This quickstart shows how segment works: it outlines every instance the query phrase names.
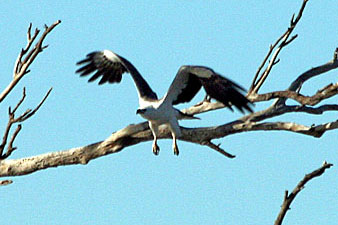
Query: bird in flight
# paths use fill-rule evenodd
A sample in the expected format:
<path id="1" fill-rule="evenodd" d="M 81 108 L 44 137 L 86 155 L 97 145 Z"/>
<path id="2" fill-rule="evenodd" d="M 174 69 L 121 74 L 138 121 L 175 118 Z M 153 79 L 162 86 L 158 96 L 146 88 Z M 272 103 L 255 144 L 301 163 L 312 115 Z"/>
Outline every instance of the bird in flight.
<path id="1" fill-rule="evenodd" d="M 157 143 L 157 139 L 159 132 L 159 126 L 163 124 L 167 124 L 172 136 L 173 142 L 172 146 L 175 155 L 179 155 L 179 150 L 177 144 L 177 140 L 182 134 L 178 121 L 182 119 L 197 119 L 192 115 L 185 114 L 173 106 L 180 103 L 189 102 L 198 92 L 203 86 L 208 96 L 222 103 L 233 111 L 231 106 L 234 106 L 243 113 L 245 111 L 253 112 L 251 108 L 252 103 L 240 92 L 245 91 L 242 87 L 217 73 L 210 68 L 202 66 L 194 66 L 188 65 L 180 67 L 176 75 L 167 92 L 163 98 L 159 99 L 155 93 L 135 67 L 125 58 L 109 50 L 103 50 L 90 53 L 82 60 L 77 63 L 80 67 L 76 72 L 82 76 L 86 76 L 92 74 L 88 82 L 94 81 L 100 77 L 99 85 L 106 83 L 120 83 L 123 74 L 128 73 L 132 76 L 138 93 L 139 101 L 139 107 L 136 112 L 148 121 L 151 130 L 154 138 L 152 146 L 152 150 L 155 155 L 158 155 L 160 149 Z"/>

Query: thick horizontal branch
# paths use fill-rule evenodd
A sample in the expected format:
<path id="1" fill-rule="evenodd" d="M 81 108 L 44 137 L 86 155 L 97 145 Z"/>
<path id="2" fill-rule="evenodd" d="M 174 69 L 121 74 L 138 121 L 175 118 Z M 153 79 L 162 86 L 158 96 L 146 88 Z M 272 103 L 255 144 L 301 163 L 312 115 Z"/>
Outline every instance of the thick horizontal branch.
<path id="1" fill-rule="evenodd" d="M 289 195 L 287 189 L 285 192 L 283 204 L 282 203 L 281 209 L 274 224 L 277 225 L 281 225 L 286 213 L 290 208 L 290 206 L 292 202 L 300 191 L 304 189 L 306 183 L 314 178 L 322 175 L 325 171 L 325 170 L 330 168 L 330 167 L 334 165 L 329 163 L 325 162 L 324 162 L 322 166 L 318 169 L 310 173 L 305 175 L 305 176 L 297 185 L 292 192 Z"/>
<path id="2" fill-rule="evenodd" d="M 318 107 L 314 107 L 300 106 L 288 106 L 284 108 L 287 109 L 283 111 L 286 113 L 286 110 L 288 110 L 288 112 L 302 112 L 310 114 L 314 114 L 318 115 L 328 111 L 338 111 L 338 105 L 336 104 L 326 104 L 328 105 L 323 105 Z"/>
<path id="3" fill-rule="evenodd" d="M 315 137 L 320 137 L 327 131 L 335 129 L 338 129 L 338 121 L 333 121 L 335 122 L 331 122 L 314 126 L 307 126 L 291 122 L 273 122 L 257 123 L 241 124 L 235 125 L 235 127 L 238 132 L 251 131 L 288 131 L 298 133 Z"/>
<path id="4" fill-rule="evenodd" d="M 243 121 L 249 118 L 258 118 L 259 115 L 260 120 L 268 118 L 290 112 L 304 112 L 312 114 L 321 114 L 326 111 L 330 111 L 337 110 L 336 105 L 325 105 L 325 107 L 312 108 L 310 107 L 305 107 L 305 105 L 313 106 L 319 103 L 324 100 L 337 95 L 338 93 L 338 83 L 330 84 L 321 89 L 315 94 L 312 96 L 305 96 L 294 91 L 278 91 L 262 94 L 252 94 L 247 97 L 251 102 L 255 103 L 257 102 L 268 101 L 272 99 L 287 98 L 293 99 L 301 104 L 301 106 L 290 106 L 282 105 L 278 107 L 274 106 L 262 111 L 247 115 L 239 119 L 239 120 Z M 225 107 L 222 103 L 218 102 L 203 101 L 189 108 L 183 110 L 181 111 L 190 115 L 194 115 L 203 113 L 223 108 Z M 257 119 L 252 120 L 257 121 Z"/>
<path id="5" fill-rule="evenodd" d="M 78 164 L 85 164 L 94 159 L 109 154 L 116 153 L 129 146 L 135 145 L 141 142 L 153 140 L 153 137 L 147 123 L 139 123 L 141 124 L 131 125 L 123 129 L 112 134 L 107 140 L 82 147 L 74 148 L 68 150 L 49 153 L 45 154 L 21 159 L 11 160 L 4 160 L 0 161 L 0 177 L 25 175 L 40 170 L 60 166 Z M 179 139 L 181 140 L 202 145 L 206 145 L 210 140 L 224 137 L 231 134 L 250 131 L 269 130 L 281 130 L 294 132 L 312 136 L 319 137 L 329 130 L 338 129 L 338 121 L 310 127 L 294 123 L 277 122 L 275 123 L 248 123 L 234 122 L 220 126 L 215 127 L 193 128 L 185 128 L 181 127 L 183 136 Z M 171 138 L 171 135 L 165 124 L 159 128 L 159 139 L 167 138 Z M 149 154 L 151 151 L 151 146 L 149 146 Z"/>

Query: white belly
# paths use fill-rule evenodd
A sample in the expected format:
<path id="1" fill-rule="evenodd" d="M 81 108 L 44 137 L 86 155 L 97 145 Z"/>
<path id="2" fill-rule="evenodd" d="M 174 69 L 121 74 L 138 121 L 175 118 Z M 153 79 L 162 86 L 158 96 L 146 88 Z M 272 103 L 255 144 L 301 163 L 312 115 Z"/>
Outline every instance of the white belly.
<path id="1" fill-rule="evenodd" d="M 143 114 L 141 116 L 146 119 L 152 121 L 156 122 L 158 124 L 162 124 L 167 123 L 174 118 L 176 119 L 178 115 L 178 112 L 173 107 L 164 105 L 160 105 L 158 108 L 154 108 Z"/>

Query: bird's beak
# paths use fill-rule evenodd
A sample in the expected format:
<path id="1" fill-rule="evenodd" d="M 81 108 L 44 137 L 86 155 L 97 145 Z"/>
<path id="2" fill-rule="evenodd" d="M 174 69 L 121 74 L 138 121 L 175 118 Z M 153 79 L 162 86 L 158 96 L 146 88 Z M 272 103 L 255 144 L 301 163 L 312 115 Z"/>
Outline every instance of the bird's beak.
<path id="1" fill-rule="evenodd" d="M 143 114 L 145 111 L 145 109 L 137 109 L 136 114 Z"/>

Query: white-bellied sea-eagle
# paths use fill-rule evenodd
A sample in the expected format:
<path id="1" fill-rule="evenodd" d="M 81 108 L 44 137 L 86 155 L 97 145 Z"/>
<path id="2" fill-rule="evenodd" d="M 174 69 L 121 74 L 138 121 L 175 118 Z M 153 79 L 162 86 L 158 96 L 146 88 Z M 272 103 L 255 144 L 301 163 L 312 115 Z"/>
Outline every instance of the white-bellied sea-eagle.
<path id="1" fill-rule="evenodd" d="M 173 105 L 190 101 L 203 86 L 208 96 L 222 103 L 232 110 L 231 106 L 234 106 L 243 113 L 246 110 L 252 113 L 251 105 L 253 104 L 240 92 L 245 90 L 242 87 L 217 73 L 210 68 L 202 66 L 193 66 L 189 65 L 180 67 L 173 81 L 164 97 L 159 100 L 156 94 L 151 88 L 138 71 L 128 60 L 109 50 L 106 50 L 89 53 L 86 58 L 78 62 L 77 65 L 83 65 L 76 71 L 81 76 L 85 76 L 94 73 L 88 81 L 91 82 L 100 78 L 99 84 L 110 83 L 120 83 L 123 73 L 129 73 L 132 77 L 135 83 L 138 92 L 139 102 L 139 107 L 136 112 L 149 122 L 149 126 L 154 137 L 152 148 L 154 154 L 158 156 L 159 150 L 157 143 L 158 129 L 160 125 L 167 124 L 173 139 L 173 148 L 175 156 L 179 154 L 176 139 L 181 136 L 181 130 L 178 123 L 178 119 L 194 119 L 193 115 L 188 115 L 173 107 Z"/>

